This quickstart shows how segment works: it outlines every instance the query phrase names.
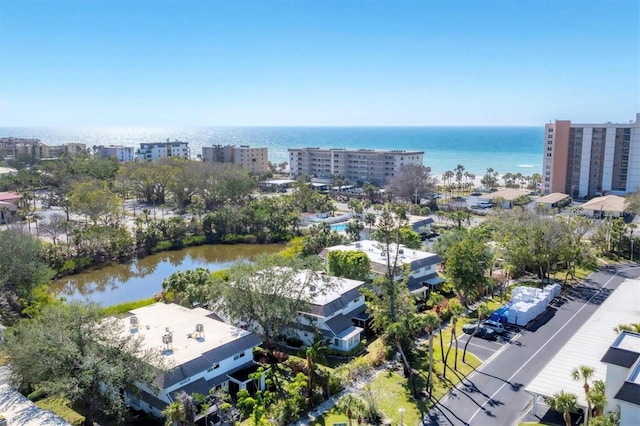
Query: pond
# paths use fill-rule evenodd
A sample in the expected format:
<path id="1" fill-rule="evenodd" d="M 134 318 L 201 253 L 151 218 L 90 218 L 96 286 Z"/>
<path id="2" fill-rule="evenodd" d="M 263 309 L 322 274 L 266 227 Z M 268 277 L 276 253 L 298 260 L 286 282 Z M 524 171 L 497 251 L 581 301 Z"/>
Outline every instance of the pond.
<path id="1" fill-rule="evenodd" d="M 125 264 L 115 264 L 83 272 L 54 281 L 51 285 L 53 293 L 68 300 L 89 301 L 95 302 L 104 307 L 151 297 L 162 290 L 162 281 L 173 273 L 201 267 L 214 271 L 226 268 L 239 261 L 250 260 L 262 253 L 271 254 L 282 250 L 285 246 L 278 244 L 236 244 L 234 245 L 206 245 L 159 253 Z"/>

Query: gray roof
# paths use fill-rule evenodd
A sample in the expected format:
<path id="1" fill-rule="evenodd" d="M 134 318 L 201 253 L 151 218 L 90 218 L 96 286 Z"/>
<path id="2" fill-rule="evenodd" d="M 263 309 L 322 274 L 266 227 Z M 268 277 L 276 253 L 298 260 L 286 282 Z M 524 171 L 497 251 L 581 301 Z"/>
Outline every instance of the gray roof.
<path id="1" fill-rule="evenodd" d="M 626 381 L 619 390 L 614 397 L 616 399 L 628 402 L 636 405 L 640 405 L 640 385 Z"/>
<path id="2" fill-rule="evenodd" d="M 218 363 L 236 354 L 255 347 L 263 343 L 255 334 L 251 333 L 243 336 L 224 345 L 212 349 L 203 353 L 198 357 L 174 368 L 167 372 L 158 376 L 154 382 L 154 385 L 162 389 L 179 382 L 193 375 L 206 370 L 211 367 L 214 363 Z"/>
<path id="3" fill-rule="evenodd" d="M 311 314 L 323 317 L 328 317 L 332 315 L 346 307 L 353 301 L 360 297 L 361 295 L 359 288 L 353 288 L 344 293 L 338 298 L 327 303 L 322 305 L 314 303 L 311 303 L 310 308 L 310 312 Z"/>
<path id="4" fill-rule="evenodd" d="M 605 354 L 601 360 L 601 362 L 615 365 L 627 368 L 630 368 L 640 356 L 637 352 L 631 351 L 624 349 L 616 347 L 610 347 Z"/>
<path id="5" fill-rule="evenodd" d="M 330 329 L 333 334 L 337 336 L 349 328 L 353 327 L 353 324 L 350 319 L 349 319 L 340 313 L 329 320 L 325 322 L 326 326 Z"/>

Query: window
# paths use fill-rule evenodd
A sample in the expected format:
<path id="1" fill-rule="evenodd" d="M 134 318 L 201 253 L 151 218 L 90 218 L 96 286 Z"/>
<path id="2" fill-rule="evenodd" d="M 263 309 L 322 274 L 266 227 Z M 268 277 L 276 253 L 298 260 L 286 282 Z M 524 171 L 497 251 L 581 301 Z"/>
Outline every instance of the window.
<path id="1" fill-rule="evenodd" d="M 245 352 L 241 352 L 241 353 L 234 355 L 234 360 L 237 360 L 245 356 Z"/>
<path id="2" fill-rule="evenodd" d="M 210 372 L 214 370 L 219 368 L 219 363 L 215 363 L 206 371 L 209 372 Z"/>

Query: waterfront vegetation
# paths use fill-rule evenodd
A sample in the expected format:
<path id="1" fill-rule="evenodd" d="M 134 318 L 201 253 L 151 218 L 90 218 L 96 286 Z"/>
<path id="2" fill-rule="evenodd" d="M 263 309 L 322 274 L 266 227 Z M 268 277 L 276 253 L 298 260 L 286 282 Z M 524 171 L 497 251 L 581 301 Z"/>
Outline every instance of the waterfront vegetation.
<path id="1" fill-rule="evenodd" d="M 19 191 L 27 202 L 21 209 L 29 231 L 13 228 L 0 233 L 0 268 L 10 272 L 0 277 L 0 317 L 20 332 L 9 331 L 6 349 L 23 390 L 49 399 L 39 403 L 78 406 L 89 425 L 100 409 L 122 420 L 124 411 L 115 395 L 103 395 L 96 385 L 112 379 L 114 389 L 129 384 L 99 368 L 78 370 L 76 364 L 86 365 L 85 348 L 94 357 L 104 356 L 96 345 L 77 348 L 73 342 L 91 340 L 85 335 L 75 337 L 71 331 L 102 330 L 109 342 L 115 335 L 101 326 L 100 319 L 153 303 L 154 297 L 103 309 L 55 300 L 46 290 L 50 277 L 76 273 L 89 267 L 194 245 L 215 244 L 290 242 L 284 252 L 212 273 L 203 269 L 176 273 L 163 282 L 162 300 L 188 306 L 199 305 L 216 306 L 232 320 L 258 324 L 267 344 L 256 356 L 268 372 L 267 389 L 254 396 L 237 395 L 235 417 L 252 425 L 286 424 L 348 386 L 358 400 L 344 402 L 315 424 L 328 424 L 341 413 L 376 425 L 384 420 L 399 423 L 398 407 L 405 408 L 403 421 L 414 425 L 440 397 L 480 364 L 467 350 L 448 355 L 464 323 L 486 315 L 508 297 L 510 280 L 526 273 L 537 275 L 539 282 L 555 279 L 570 287 L 595 268 L 598 255 L 622 257 L 632 245 L 633 232 L 622 221 L 609 218 L 596 224 L 580 217 L 556 217 L 518 208 L 496 213 L 472 229 L 470 211 L 450 207 L 441 217 L 449 222 L 433 249 L 443 258 L 442 275 L 447 281 L 425 301 L 411 296 L 406 285 L 410 271 L 406 270 L 402 281 L 393 279 L 404 266 L 399 258 L 389 259 L 386 271 L 373 280 L 362 270 L 369 265 L 361 257 L 350 255 L 330 259 L 328 274 L 366 279 L 371 286 L 364 292 L 373 333 L 377 336 L 362 355 L 344 363 L 328 362 L 323 341 L 302 350 L 305 356 L 285 355 L 281 346 L 288 323 L 308 304 L 307 281 L 295 284 L 292 277 L 301 270 L 322 270 L 315 255 L 326 247 L 357 239 L 366 226 L 389 254 L 391 244 L 401 243 L 417 248 L 422 245 L 421 236 L 409 228 L 407 213 L 427 211 L 426 206 L 410 206 L 426 191 L 435 191 L 437 183 L 426 168 L 408 167 L 383 198 L 372 185 L 363 185 L 362 197 L 352 197 L 347 206 L 362 222 L 354 220 L 345 237 L 323 223 L 302 229 L 302 213 L 335 211 L 333 198 L 315 191 L 301 178 L 288 194 L 256 196 L 257 181 L 242 169 L 179 159 L 120 165 L 113 161 L 80 156 L 36 165 L 0 182 L 2 189 Z M 474 178 L 460 165 L 445 178 L 443 190 L 450 193 L 469 191 Z M 63 352 L 78 362 L 71 366 L 61 359 L 54 374 L 48 366 L 57 359 L 50 346 L 52 332 L 65 344 Z M 112 355 L 114 361 L 143 375 L 149 372 L 130 357 Z M 536 180 L 513 176 L 504 179 L 507 186 L 530 186 Z M 482 179 L 488 188 L 497 186 L 497 173 L 490 168 Z M 48 207 L 54 207 L 61 213 L 40 217 Z M 397 203 L 393 191 L 406 203 Z M 464 305 L 469 315 L 461 319 Z M 82 387 L 68 377 L 82 380 Z"/>

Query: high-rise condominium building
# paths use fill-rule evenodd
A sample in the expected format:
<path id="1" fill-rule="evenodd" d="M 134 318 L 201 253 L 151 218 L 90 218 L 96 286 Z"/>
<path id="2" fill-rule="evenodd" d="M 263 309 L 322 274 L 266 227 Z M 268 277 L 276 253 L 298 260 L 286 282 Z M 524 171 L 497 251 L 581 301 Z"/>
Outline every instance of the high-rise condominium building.
<path id="1" fill-rule="evenodd" d="M 594 124 L 575 124 L 568 120 L 559 120 L 545 125 L 542 175 L 543 193 L 563 192 L 575 197 L 591 197 L 608 193 L 621 195 L 638 190 L 640 186 L 640 113 L 638 113 L 635 120 L 625 124 L 614 123 Z"/>
<path id="2" fill-rule="evenodd" d="M 188 142 L 175 141 L 170 142 L 168 138 L 166 142 L 142 143 L 141 142 L 140 147 L 136 152 L 136 159 L 144 161 L 149 161 L 156 160 L 160 158 L 174 157 L 178 158 L 189 159 L 190 157 Z"/>
<path id="3" fill-rule="evenodd" d="M 332 176 L 343 176 L 353 183 L 369 182 L 378 186 L 382 186 L 388 183 L 389 179 L 398 173 L 403 165 L 415 164 L 419 165 L 423 164 L 424 151 L 382 150 L 359 149 L 355 150 L 334 148 L 335 149 L 307 148 L 289 149 L 289 159 L 291 174 L 293 178 L 303 175 L 308 175 L 318 178 L 328 179 Z"/>
<path id="4" fill-rule="evenodd" d="M 265 147 L 251 147 L 247 145 L 242 145 L 238 146 L 232 145 L 215 145 L 202 148 L 202 154 L 204 162 L 225 163 L 231 163 L 240 165 L 253 174 L 260 174 L 268 171 L 268 149 Z"/>

